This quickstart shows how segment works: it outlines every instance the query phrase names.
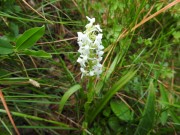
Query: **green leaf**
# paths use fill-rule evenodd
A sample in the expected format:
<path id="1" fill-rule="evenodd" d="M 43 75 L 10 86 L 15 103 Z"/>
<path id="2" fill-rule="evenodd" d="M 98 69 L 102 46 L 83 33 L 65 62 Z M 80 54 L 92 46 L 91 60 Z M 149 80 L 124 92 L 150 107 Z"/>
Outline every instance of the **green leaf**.
<path id="1" fill-rule="evenodd" d="M 95 118 L 101 111 L 106 105 L 111 98 L 116 94 L 116 92 L 120 91 L 121 88 L 127 83 L 128 83 L 131 78 L 135 75 L 137 71 L 131 71 L 131 70 L 121 78 L 113 85 L 111 89 L 109 89 L 107 93 L 105 95 L 100 101 L 93 109 L 92 107 L 92 111 L 89 112 L 88 117 L 88 122 L 91 123 L 92 123 Z"/>
<path id="2" fill-rule="evenodd" d="M 32 28 L 23 33 L 17 40 L 16 43 L 16 47 L 17 51 L 29 48 L 33 46 L 43 35 L 45 30 L 45 28 L 43 25 L 42 27 L 38 27 Z"/>
<path id="3" fill-rule="evenodd" d="M 103 115 L 106 117 L 109 117 L 111 113 L 111 109 L 108 105 L 103 111 Z"/>
<path id="4" fill-rule="evenodd" d="M 113 100 L 110 102 L 111 108 L 114 113 L 119 119 L 124 121 L 128 121 L 132 120 L 132 116 L 133 116 L 130 110 L 127 105 L 123 102 L 120 102 Z"/>
<path id="5" fill-rule="evenodd" d="M 108 124 L 111 129 L 116 132 L 119 132 L 123 129 L 119 128 L 121 127 L 119 120 L 118 121 L 117 117 L 110 117 L 108 120 Z"/>
<path id="6" fill-rule="evenodd" d="M 60 102 L 59 107 L 59 112 L 61 113 L 65 104 L 71 95 L 81 88 L 82 87 L 78 84 L 77 84 L 73 86 L 69 89 L 68 90 L 63 96 Z"/>
<path id="7" fill-rule="evenodd" d="M 179 39 L 180 37 L 180 31 L 176 31 L 171 34 L 173 35 L 175 39 Z"/>
<path id="8" fill-rule="evenodd" d="M 6 40 L 0 39 L 0 54 L 9 54 L 13 52 L 13 46 Z"/>
<path id="9" fill-rule="evenodd" d="M 42 50 L 34 51 L 36 50 L 34 50 L 27 49 L 23 51 L 24 54 L 36 57 L 50 58 L 52 58 L 52 55 Z"/>
<path id="10" fill-rule="evenodd" d="M 139 124 L 136 130 L 135 135 L 147 135 L 148 133 L 151 129 L 152 128 L 155 116 L 155 89 L 152 81 L 151 80 L 149 87 L 149 92 L 147 100 L 143 114 L 143 115 L 142 119 L 141 119 Z"/>

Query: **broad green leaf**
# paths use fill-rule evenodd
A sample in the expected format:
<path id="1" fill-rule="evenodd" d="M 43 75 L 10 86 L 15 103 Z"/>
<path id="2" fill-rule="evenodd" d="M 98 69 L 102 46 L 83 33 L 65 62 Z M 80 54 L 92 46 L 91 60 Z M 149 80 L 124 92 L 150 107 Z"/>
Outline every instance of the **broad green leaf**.
<path id="1" fill-rule="evenodd" d="M 128 121 L 132 120 L 132 116 L 133 116 L 130 109 L 128 107 L 124 102 L 120 102 L 113 100 L 110 102 L 111 108 L 114 113 L 119 119 L 124 121 Z"/>
<path id="2" fill-rule="evenodd" d="M 52 58 L 52 55 L 42 50 L 34 51 L 36 50 L 34 50 L 27 49 L 23 51 L 24 54 L 36 57 L 50 58 Z"/>
<path id="3" fill-rule="evenodd" d="M 135 135 L 147 135 L 152 128 L 155 116 L 155 89 L 152 81 L 151 80 L 149 87 L 149 92 L 147 100 L 143 114 L 142 119 L 141 119 L 139 124 L 136 130 Z"/>
<path id="4" fill-rule="evenodd" d="M 61 113 L 65 104 L 71 95 L 81 88 L 82 87 L 78 84 L 77 84 L 73 86 L 69 89 L 68 90 L 63 96 L 60 102 L 59 107 L 59 112 Z"/>
<path id="5" fill-rule="evenodd" d="M 32 28 L 26 31 L 17 39 L 16 44 L 16 49 L 17 51 L 29 48 L 33 46 L 43 35 L 45 30 L 45 28 L 43 25 L 42 27 L 38 27 Z"/>
<path id="6" fill-rule="evenodd" d="M 9 54 L 13 52 L 13 47 L 8 41 L 1 39 L 0 40 L 0 54 Z"/>
<path id="7" fill-rule="evenodd" d="M 100 101 L 93 109 L 92 107 L 92 111 L 89 112 L 88 117 L 88 122 L 91 123 L 92 123 L 95 118 L 102 110 L 106 105 L 111 98 L 116 94 L 116 92 L 120 91 L 120 90 L 125 84 L 129 82 L 132 77 L 136 74 L 136 71 L 131 71 L 131 70 L 121 78 L 113 85 L 111 89 L 108 90 L 108 91 L 105 95 Z"/>

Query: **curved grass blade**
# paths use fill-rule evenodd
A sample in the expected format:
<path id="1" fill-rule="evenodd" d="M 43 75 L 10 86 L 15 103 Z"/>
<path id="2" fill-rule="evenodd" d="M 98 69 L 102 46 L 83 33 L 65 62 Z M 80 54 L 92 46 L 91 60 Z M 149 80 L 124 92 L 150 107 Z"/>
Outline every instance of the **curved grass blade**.
<path id="1" fill-rule="evenodd" d="M 61 113 L 65 104 L 71 95 L 81 88 L 82 87 L 78 84 L 77 84 L 73 86 L 69 89 L 68 90 L 63 96 L 60 102 L 59 107 L 59 112 Z"/>
<path id="2" fill-rule="evenodd" d="M 146 105 L 145 106 L 144 113 L 143 111 L 143 116 L 136 130 L 135 135 L 147 135 L 151 129 L 153 125 L 155 114 L 155 91 L 154 86 L 152 81 L 151 80 L 149 87 L 149 92 Z"/>
<path id="3" fill-rule="evenodd" d="M 43 36 L 45 29 L 45 28 L 43 25 L 42 27 L 38 27 L 32 28 L 23 33 L 17 40 L 16 43 L 16 49 L 17 51 L 20 50 L 26 49 L 31 47 Z"/>
<path id="4" fill-rule="evenodd" d="M 88 117 L 88 121 L 90 125 L 96 117 L 106 105 L 108 102 L 116 93 L 117 92 L 127 83 L 128 83 L 131 78 L 135 75 L 137 71 L 134 71 L 132 70 L 130 71 L 116 82 L 112 87 L 101 100 L 92 110 L 93 111 L 89 112 Z"/>

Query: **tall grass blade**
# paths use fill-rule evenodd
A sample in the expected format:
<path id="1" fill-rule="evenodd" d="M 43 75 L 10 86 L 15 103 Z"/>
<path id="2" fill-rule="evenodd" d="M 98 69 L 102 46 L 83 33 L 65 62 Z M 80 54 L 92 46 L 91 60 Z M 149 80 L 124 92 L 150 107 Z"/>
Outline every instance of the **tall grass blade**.
<path id="1" fill-rule="evenodd" d="M 147 135 L 148 133 L 151 129 L 152 128 L 155 116 L 155 91 L 154 86 L 152 81 L 151 80 L 149 87 L 149 92 L 146 105 L 145 106 L 144 113 L 143 111 L 143 116 L 136 130 L 135 135 Z"/>

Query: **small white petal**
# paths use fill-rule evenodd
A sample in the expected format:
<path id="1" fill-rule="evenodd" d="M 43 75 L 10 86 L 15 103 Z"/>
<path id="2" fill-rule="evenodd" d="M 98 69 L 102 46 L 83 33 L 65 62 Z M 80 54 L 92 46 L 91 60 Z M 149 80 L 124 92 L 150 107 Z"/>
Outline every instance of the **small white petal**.
<path id="1" fill-rule="evenodd" d="M 100 32 L 102 32 L 102 28 L 101 30 L 100 25 L 95 25 L 95 28 Z"/>
<path id="2" fill-rule="evenodd" d="M 84 44 L 82 42 L 78 42 L 78 44 L 80 47 Z"/>
<path id="3" fill-rule="evenodd" d="M 102 68 L 102 64 L 97 64 L 97 67 Z"/>
<path id="4" fill-rule="evenodd" d="M 88 24 L 84 27 L 87 28 L 87 29 L 92 27 L 94 22 L 95 22 L 95 18 L 92 18 L 92 19 L 87 16 L 86 15 L 87 20 L 88 18 L 89 24 Z"/>
<path id="5" fill-rule="evenodd" d="M 97 55 L 100 57 L 105 53 L 102 51 L 97 51 Z"/>
<path id="6" fill-rule="evenodd" d="M 89 74 L 89 76 L 94 76 L 94 71 L 90 71 Z"/>
<path id="7" fill-rule="evenodd" d="M 83 37 L 84 34 L 81 32 L 77 32 L 78 36 L 78 41 L 81 41 Z"/>
<path id="8" fill-rule="evenodd" d="M 87 18 L 89 22 L 93 24 L 95 22 L 95 18 L 89 18 L 87 15 L 86 18 Z"/>
<path id="9" fill-rule="evenodd" d="M 103 58 L 104 57 L 99 57 L 98 59 L 99 63 Z"/>
<path id="10" fill-rule="evenodd" d="M 80 69 L 82 73 L 86 73 L 87 72 L 84 68 L 80 68 Z"/>
<path id="11" fill-rule="evenodd" d="M 99 45 L 98 48 L 100 50 L 104 49 L 104 46 L 103 45 Z"/>
<path id="12" fill-rule="evenodd" d="M 80 62 L 80 65 L 85 67 L 86 65 L 85 66 L 85 61 L 81 58 L 79 57 L 77 61 L 79 64 Z"/>
<path id="13" fill-rule="evenodd" d="M 103 34 L 98 34 L 96 38 L 96 40 L 101 41 Z"/>
<path id="14" fill-rule="evenodd" d="M 83 55 L 83 57 L 82 57 L 84 61 L 87 61 L 88 57 L 87 55 Z"/>

